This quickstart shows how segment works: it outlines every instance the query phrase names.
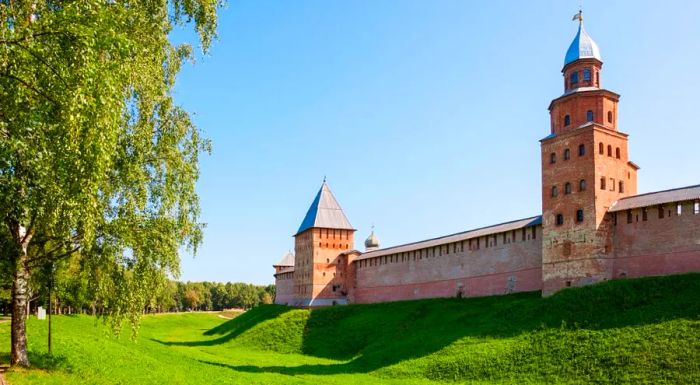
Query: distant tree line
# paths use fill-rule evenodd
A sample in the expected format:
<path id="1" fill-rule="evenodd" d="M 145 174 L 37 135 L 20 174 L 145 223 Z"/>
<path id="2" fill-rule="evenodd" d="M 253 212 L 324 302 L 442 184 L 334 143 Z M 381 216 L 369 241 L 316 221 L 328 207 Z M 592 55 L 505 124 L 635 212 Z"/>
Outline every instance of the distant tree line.
<path id="1" fill-rule="evenodd" d="M 275 294 L 275 285 L 255 285 L 246 283 L 192 282 L 184 282 L 169 280 L 152 292 L 143 313 L 194 311 L 215 311 L 234 308 L 247 309 L 263 304 L 269 304 L 273 302 Z M 82 260 L 79 254 L 47 268 L 42 269 L 32 276 L 29 287 L 29 311 L 35 313 L 38 306 L 48 307 L 48 287 L 52 285 L 52 308 L 54 314 L 72 314 L 76 313 L 101 314 L 108 310 L 109 305 L 100 301 L 95 295 L 87 275 L 81 268 Z M 4 314 L 11 313 L 11 275 L 7 273 L 9 268 L 0 261 L 0 311 Z"/>

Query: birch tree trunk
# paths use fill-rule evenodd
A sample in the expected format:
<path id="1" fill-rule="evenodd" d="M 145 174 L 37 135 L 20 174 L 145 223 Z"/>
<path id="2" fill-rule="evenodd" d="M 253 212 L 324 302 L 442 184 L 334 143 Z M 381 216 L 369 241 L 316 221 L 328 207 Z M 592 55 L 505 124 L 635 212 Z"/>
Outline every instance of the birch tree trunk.
<path id="1" fill-rule="evenodd" d="M 20 226 L 16 229 L 15 240 L 19 245 L 17 249 L 18 253 L 15 257 L 15 266 L 13 279 L 12 296 L 11 343 L 11 365 L 29 366 L 29 362 L 27 353 L 26 320 L 28 315 L 27 310 L 29 302 L 29 283 L 30 273 L 27 266 L 28 258 L 27 251 L 31 236 L 24 233 L 24 228 Z"/>

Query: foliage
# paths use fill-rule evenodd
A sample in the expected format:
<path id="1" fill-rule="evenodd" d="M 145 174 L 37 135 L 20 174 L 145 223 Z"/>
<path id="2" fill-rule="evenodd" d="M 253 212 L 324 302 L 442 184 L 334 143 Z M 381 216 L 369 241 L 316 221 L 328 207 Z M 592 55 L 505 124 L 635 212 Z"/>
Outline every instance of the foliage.
<path id="1" fill-rule="evenodd" d="M 443 299 L 335 307 L 311 310 L 297 309 L 274 305 L 258 307 L 226 322 L 214 314 L 191 313 L 147 316 L 144 320 L 138 343 L 111 337 L 89 317 L 56 317 L 54 350 L 59 354 L 58 358 L 45 364 L 49 370 L 12 370 L 7 377 L 14 384 L 188 384 L 223 383 L 246 384 L 292 384 L 313 383 L 336 384 L 418 384 L 455 381 L 471 383 L 522 384 L 652 383 L 657 384 L 699 383 L 700 377 L 700 274 L 615 281 L 590 287 L 565 290 L 549 298 L 542 299 L 537 292 L 487 298 Z M 45 337 L 45 324 L 32 319 L 29 332 L 37 339 Z M 33 354 L 42 358 L 45 347 L 33 345 Z"/>
<path id="2" fill-rule="evenodd" d="M 192 22 L 205 51 L 215 35 L 218 0 L 124 1 L 89 0 L 79 1 L 0 1 L 0 187 L 0 232 L 14 244 L 3 256 L 15 274 L 15 312 L 19 312 L 30 298 L 26 284 L 32 273 L 80 250 L 81 258 L 80 270 L 90 273 L 86 282 L 105 313 L 111 315 L 116 331 L 126 317 L 135 325 L 150 294 L 179 272 L 179 249 L 185 245 L 196 251 L 202 237 L 202 224 L 198 222 L 199 204 L 195 188 L 200 153 L 210 148 L 186 113 L 172 101 L 172 88 L 182 63 L 193 56 L 190 45 L 172 45 L 167 37 L 173 27 Z M 26 358 L 15 356 L 15 352 L 24 350 L 23 316 L 14 316 L 13 362 L 27 365 Z M 81 296 L 85 287 L 62 288 L 72 295 Z"/>

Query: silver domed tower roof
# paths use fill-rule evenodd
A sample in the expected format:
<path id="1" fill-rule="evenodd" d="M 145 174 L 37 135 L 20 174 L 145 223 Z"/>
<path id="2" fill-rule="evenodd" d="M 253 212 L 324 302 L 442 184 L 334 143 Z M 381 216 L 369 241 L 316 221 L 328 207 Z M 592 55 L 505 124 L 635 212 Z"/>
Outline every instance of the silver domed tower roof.
<path id="1" fill-rule="evenodd" d="M 593 58 L 602 62 L 602 59 L 598 45 L 595 42 L 587 33 L 584 27 L 582 13 L 580 12 L 574 16 L 574 20 L 579 19 L 579 29 L 566 54 L 565 61 L 565 66 L 577 60 L 587 58 Z"/>
<path id="2" fill-rule="evenodd" d="M 367 251 L 377 249 L 380 247 L 380 243 L 373 230 L 372 231 L 371 233 L 365 241 L 365 247 Z"/>

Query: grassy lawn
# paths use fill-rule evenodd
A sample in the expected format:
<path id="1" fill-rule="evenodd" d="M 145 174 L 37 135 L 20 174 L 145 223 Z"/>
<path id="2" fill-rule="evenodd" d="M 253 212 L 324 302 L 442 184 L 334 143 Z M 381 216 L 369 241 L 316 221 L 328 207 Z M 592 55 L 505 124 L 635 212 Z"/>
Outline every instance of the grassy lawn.
<path id="1" fill-rule="evenodd" d="M 276 306 L 262 306 L 228 320 L 211 313 L 145 316 L 137 341 L 132 341 L 127 333 L 118 339 L 100 322 L 88 316 L 54 316 L 54 360 L 46 357 L 46 323 L 31 317 L 28 327 L 33 369 L 10 371 L 6 377 L 12 385 L 31 384 L 353 384 L 413 384 L 443 382 L 478 383 L 650 383 L 657 384 L 700 383 L 700 273 L 680 276 L 617 281 L 580 289 L 568 289 L 544 300 L 536 293 L 472 299 L 444 299 L 335 307 L 310 311 Z M 0 326 L 0 362 L 8 361 L 9 325 L 3 322 Z"/>

